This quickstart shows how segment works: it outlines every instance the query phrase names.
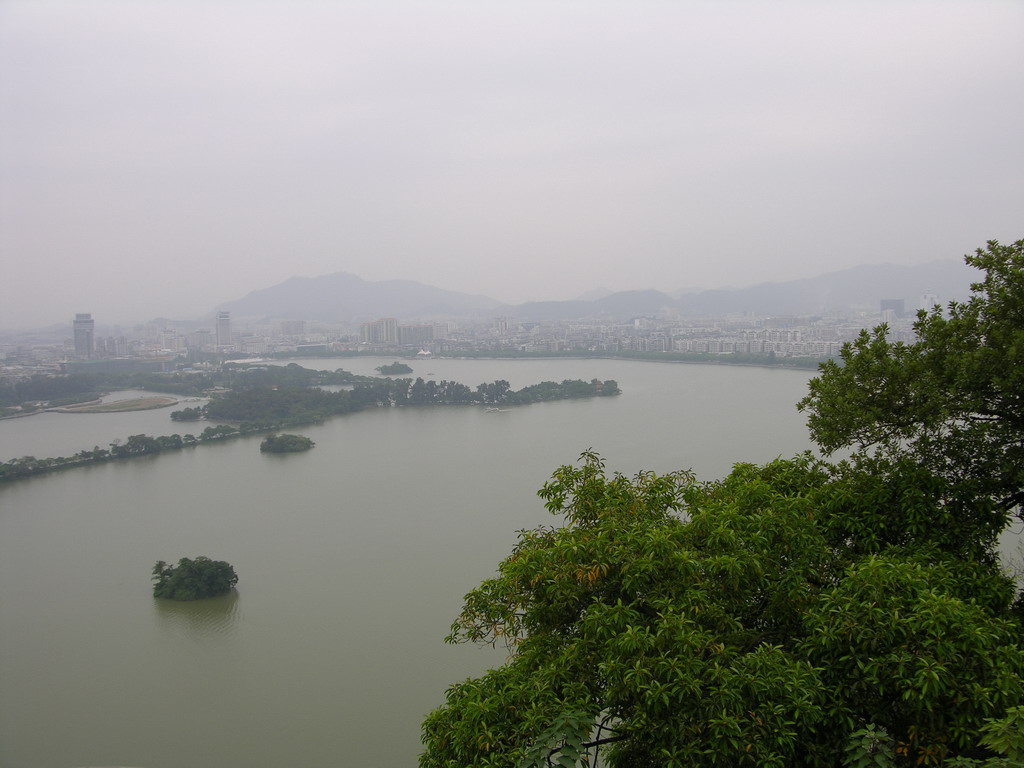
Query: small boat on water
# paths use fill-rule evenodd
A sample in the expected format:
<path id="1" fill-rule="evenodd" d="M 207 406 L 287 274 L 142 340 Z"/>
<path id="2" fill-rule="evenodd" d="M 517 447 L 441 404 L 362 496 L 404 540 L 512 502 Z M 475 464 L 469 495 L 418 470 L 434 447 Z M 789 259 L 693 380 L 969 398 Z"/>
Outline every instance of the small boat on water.
<path id="1" fill-rule="evenodd" d="M 511 409 L 502 409 L 495 407 L 488 407 L 485 409 L 485 413 L 506 413 L 511 411 Z"/>

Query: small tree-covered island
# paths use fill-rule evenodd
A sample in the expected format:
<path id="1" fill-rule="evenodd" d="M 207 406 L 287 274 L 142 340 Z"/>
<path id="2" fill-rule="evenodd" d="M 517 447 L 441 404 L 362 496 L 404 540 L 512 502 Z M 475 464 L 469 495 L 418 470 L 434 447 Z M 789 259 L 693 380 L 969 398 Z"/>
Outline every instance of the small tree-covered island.
<path id="1" fill-rule="evenodd" d="M 230 592 L 237 583 L 238 579 L 233 567 L 225 561 L 216 561 L 200 555 L 194 559 L 184 558 L 180 559 L 177 565 L 169 565 L 163 561 L 158 561 L 152 570 L 153 590 L 154 597 L 179 601 L 191 601 L 216 597 Z"/>
<path id="2" fill-rule="evenodd" d="M 289 434 L 278 434 L 271 435 L 263 439 L 260 445 L 260 451 L 267 453 L 290 453 L 301 452 L 309 450 L 315 445 L 314 441 L 307 437 L 301 435 Z"/>
<path id="3" fill-rule="evenodd" d="M 384 375 L 403 375 L 412 373 L 413 369 L 408 365 L 399 361 L 396 361 L 391 364 L 382 365 L 377 367 L 375 370 Z"/>
<path id="4" fill-rule="evenodd" d="M 844 348 L 841 362 L 824 364 L 799 407 L 808 413 L 812 435 L 825 453 L 844 448 L 852 455 L 835 464 L 808 454 L 759 466 L 739 463 L 722 481 L 698 482 L 689 472 L 627 476 L 607 472 L 600 455 L 587 450 L 578 464 L 562 466 L 539 493 L 559 523 L 523 532 L 495 576 L 469 593 L 447 640 L 504 645 L 509 657 L 501 667 L 449 687 L 446 701 L 424 721 L 421 768 L 581 766 L 807 768 L 945 766 L 1024 767 L 1024 597 L 1019 579 L 1002 567 L 997 543 L 1006 527 L 1024 516 L 1024 240 L 1005 246 L 993 241 L 966 260 L 985 274 L 968 301 L 918 314 L 916 344 L 890 343 L 884 325 Z"/>

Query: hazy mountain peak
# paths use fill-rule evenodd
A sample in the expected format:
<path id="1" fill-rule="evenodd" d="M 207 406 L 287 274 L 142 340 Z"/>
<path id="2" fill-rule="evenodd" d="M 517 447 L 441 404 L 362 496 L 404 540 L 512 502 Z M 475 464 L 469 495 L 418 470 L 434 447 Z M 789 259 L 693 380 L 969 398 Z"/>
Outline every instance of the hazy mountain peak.
<path id="1" fill-rule="evenodd" d="M 223 304 L 216 309 L 241 317 L 286 318 L 333 321 L 390 316 L 413 318 L 423 316 L 469 315 L 495 308 L 500 303 L 492 299 L 451 291 L 409 280 L 368 281 L 348 272 L 337 272 L 316 277 L 292 277 L 274 286 L 251 292 L 241 299 Z"/>
<path id="2" fill-rule="evenodd" d="M 613 291 L 603 287 L 598 287 L 581 294 L 572 300 L 577 301 L 594 301 L 602 299 L 614 293 Z"/>

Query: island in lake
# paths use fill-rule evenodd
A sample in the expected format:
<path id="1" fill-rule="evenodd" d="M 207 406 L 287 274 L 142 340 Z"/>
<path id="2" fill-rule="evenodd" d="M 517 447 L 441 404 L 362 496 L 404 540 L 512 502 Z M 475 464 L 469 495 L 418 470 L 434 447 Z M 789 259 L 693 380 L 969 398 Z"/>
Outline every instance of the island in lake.
<path id="1" fill-rule="evenodd" d="M 205 427 L 199 435 L 186 434 L 152 437 L 141 433 L 111 442 L 108 448 L 84 449 L 71 456 L 50 458 L 25 456 L 0 463 L 0 483 L 62 469 L 163 452 L 260 433 L 271 433 L 322 422 L 331 417 L 373 408 L 447 405 L 485 406 L 493 410 L 553 400 L 616 396 L 621 392 L 615 380 L 581 379 L 542 382 L 515 390 L 504 380 L 478 384 L 475 389 L 456 381 L 397 378 L 362 377 L 339 369 L 333 372 L 313 371 L 291 364 L 283 367 L 267 366 L 239 367 L 224 374 L 231 384 L 231 389 L 218 388 L 199 393 L 211 397 L 207 404 L 170 413 L 172 421 L 214 420 L 222 423 Z M 325 384 L 346 384 L 352 387 L 330 392 L 321 387 Z"/>
<path id="2" fill-rule="evenodd" d="M 398 361 L 396 361 L 390 364 L 379 366 L 375 369 L 383 375 L 400 375 L 409 374 L 413 372 L 412 368 L 406 364 Z"/>
<path id="3" fill-rule="evenodd" d="M 290 453 L 306 451 L 314 447 L 315 443 L 309 438 L 301 435 L 289 434 L 278 434 L 266 437 L 260 444 L 260 451 L 266 453 Z"/>
<path id="4" fill-rule="evenodd" d="M 153 597 L 181 601 L 190 601 L 215 597 L 228 593 L 236 585 L 238 578 L 232 566 L 224 561 L 216 561 L 206 557 L 200 556 L 194 559 L 184 558 L 180 559 L 177 565 L 169 565 L 163 561 L 158 561 L 152 570 L 153 590 Z"/>

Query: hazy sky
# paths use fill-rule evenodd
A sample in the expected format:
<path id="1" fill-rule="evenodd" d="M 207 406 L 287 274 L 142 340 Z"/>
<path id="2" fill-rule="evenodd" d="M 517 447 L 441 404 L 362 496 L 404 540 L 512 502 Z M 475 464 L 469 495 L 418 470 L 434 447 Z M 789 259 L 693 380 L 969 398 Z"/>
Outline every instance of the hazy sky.
<path id="1" fill-rule="evenodd" d="M 370 280 L 405 278 L 510 302 L 572 297 L 591 289 L 718 287 L 806 277 L 859 263 L 915 263 L 960 256 L 992 238 L 1009 241 L 1024 237 L 1024 6 L 1020 0 L 771 2 L 448 0 L 346 2 L 174 0 L 0 0 L 0 328 L 39 326 L 91 311 L 99 323 L 193 316 L 289 277 L 348 271 Z"/>

